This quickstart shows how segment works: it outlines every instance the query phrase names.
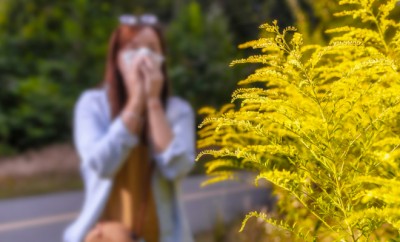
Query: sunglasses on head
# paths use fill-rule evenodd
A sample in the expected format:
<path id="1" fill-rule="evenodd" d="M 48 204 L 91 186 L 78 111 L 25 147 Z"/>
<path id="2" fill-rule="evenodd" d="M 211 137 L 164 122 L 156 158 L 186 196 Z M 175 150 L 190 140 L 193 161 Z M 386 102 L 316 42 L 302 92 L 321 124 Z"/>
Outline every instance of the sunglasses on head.
<path id="1" fill-rule="evenodd" d="M 129 14 L 124 14 L 119 17 L 119 20 L 120 24 L 129 25 L 131 26 L 143 24 L 141 25 L 154 25 L 158 23 L 158 17 L 152 14 L 135 15 Z"/>

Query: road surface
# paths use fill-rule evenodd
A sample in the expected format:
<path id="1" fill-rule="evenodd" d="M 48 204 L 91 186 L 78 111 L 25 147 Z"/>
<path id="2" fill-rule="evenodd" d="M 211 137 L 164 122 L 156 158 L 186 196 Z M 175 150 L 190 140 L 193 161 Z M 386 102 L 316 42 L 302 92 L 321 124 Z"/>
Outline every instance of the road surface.
<path id="1" fill-rule="evenodd" d="M 61 240 L 61 234 L 64 229 L 77 215 L 82 204 L 83 195 L 81 191 L 75 191 L 39 196 L 0 201 L 0 242 L 56 242 Z M 222 183 L 208 186 L 204 188 L 200 188 L 200 183 L 206 179 L 202 176 L 187 178 L 183 184 L 183 198 L 186 210 L 193 233 L 210 230 L 217 221 L 221 221 L 228 222 L 239 218 L 249 211 L 272 204 L 269 190 L 265 187 L 256 188 L 250 184 L 233 182 Z"/>

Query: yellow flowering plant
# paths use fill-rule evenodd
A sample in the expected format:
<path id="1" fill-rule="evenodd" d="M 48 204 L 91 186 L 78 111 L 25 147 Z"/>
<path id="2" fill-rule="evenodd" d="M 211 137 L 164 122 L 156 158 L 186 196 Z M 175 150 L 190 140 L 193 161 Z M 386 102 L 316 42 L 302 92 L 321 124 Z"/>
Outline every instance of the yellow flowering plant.
<path id="1" fill-rule="evenodd" d="M 236 178 L 238 170 L 249 170 L 256 172 L 255 183 L 262 179 L 269 181 L 278 195 L 279 215 L 251 211 L 244 220 L 242 229 L 250 217 L 256 217 L 282 230 L 291 232 L 286 238 L 302 241 L 378 241 L 399 240 L 400 220 L 400 58 L 400 24 L 391 18 L 391 12 L 396 8 L 397 0 L 342 0 L 338 2 L 345 10 L 335 15 L 353 17 L 357 25 L 339 27 L 327 31 L 334 36 L 328 45 L 305 45 L 301 34 L 293 26 L 280 30 L 277 21 L 261 25 L 264 37 L 243 44 L 238 47 L 259 50 L 259 54 L 233 61 L 232 65 L 244 63 L 257 63 L 258 67 L 255 72 L 239 83 L 239 87 L 232 95 L 232 101 L 218 110 L 206 106 L 198 112 L 206 116 L 200 125 L 198 147 L 202 150 L 196 159 L 208 156 L 213 157 L 206 165 L 210 178 L 205 184 Z"/>

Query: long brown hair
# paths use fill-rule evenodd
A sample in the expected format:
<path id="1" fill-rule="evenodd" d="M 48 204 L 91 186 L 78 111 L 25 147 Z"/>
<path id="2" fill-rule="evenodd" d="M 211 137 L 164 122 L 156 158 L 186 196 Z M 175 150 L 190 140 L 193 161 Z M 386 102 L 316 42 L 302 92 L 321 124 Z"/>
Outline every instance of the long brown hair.
<path id="1" fill-rule="evenodd" d="M 106 61 L 106 65 L 104 78 L 102 84 L 107 86 L 107 93 L 110 104 L 111 112 L 111 118 L 114 119 L 122 110 L 127 100 L 127 92 L 124 84 L 122 75 L 118 67 L 117 63 L 118 52 L 136 36 L 143 28 L 148 27 L 153 29 L 158 37 L 161 44 L 161 48 L 164 55 L 166 54 L 166 46 L 161 27 L 157 25 L 119 25 L 115 31 L 112 34 L 109 42 L 108 53 Z M 161 68 L 164 78 L 164 80 L 160 98 L 165 109 L 166 102 L 170 92 L 170 85 L 168 80 L 166 64 L 164 60 Z"/>

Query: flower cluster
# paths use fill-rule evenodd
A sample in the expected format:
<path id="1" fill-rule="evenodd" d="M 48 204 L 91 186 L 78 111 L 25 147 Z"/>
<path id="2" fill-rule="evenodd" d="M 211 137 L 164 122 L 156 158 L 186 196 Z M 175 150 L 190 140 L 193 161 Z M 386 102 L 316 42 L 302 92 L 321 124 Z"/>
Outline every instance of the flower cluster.
<path id="1" fill-rule="evenodd" d="M 274 185 L 279 196 L 280 216 L 273 218 L 269 214 L 253 212 L 245 220 L 255 216 L 291 232 L 300 240 L 329 240 L 354 241 L 381 240 L 386 241 L 390 238 L 397 238 L 400 227 L 400 26 L 389 14 L 396 8 L 397 0 L 342 0 L 338 3 L 348 7 L 336 16 L 352 16 L 358 23 L 357 27 L 345 26 L 328 30 L 333 36 L 328 45 L 304 45 L 302 35 L 293 27 L 280 30 L 277 21 L 259 26 L 265 32 L 262 38 L 242 44 L 239 48 L 253 48 L 259 50 L 260 54 L 233 61 L 232 65 L 247 63 L 256 63 L 260 66 L 255 72 L 239 83 L 240 87 L 232 95 L 232 102 L 218 110 L 207 107 L 199 111 L 206 116 L 200 126 L 198 146 L 203 150 L 196 159 L 210 155 L 214 158 L 207 163 L 207 172 L 211 177 L 208 183 L 235 178 L 238 170 L 250 170 L 257 173 L 255 180 L 266 179 Z M 293 206 L 293 201 L 297 202 L 299 206 Z"/>

